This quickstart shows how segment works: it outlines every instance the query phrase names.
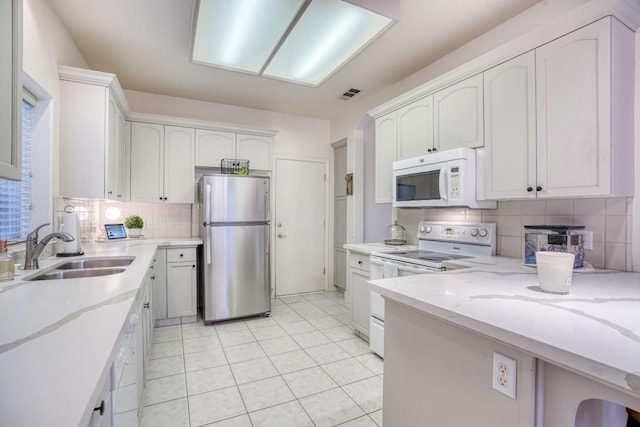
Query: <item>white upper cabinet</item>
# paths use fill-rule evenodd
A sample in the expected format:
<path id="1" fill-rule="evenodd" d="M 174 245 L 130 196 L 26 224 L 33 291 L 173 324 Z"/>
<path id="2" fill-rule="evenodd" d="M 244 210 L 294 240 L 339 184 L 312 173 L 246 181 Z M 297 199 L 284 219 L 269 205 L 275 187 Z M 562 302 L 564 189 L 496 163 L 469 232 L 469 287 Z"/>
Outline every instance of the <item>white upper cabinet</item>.
<path id="1" fill-rule="evenodd" d="M 250 169 L 267 170 L 271 170 L 271 148 L 272 138 L 268 137 L 242 134 L 237 134 L 236 158 L 240 159 L 249 160 L 249 165 Z"/>
<path id="2" fill-rule="evenodd" d="M 2 58 L 0 62 L 0 178 L 16 180 L 21 180 L 21 132 L 22 128 L 21 117 L 22 106 L 21 102 L 22 98 L 22 0 L 4 0 L 0 4 L 0 50 Z"/>
<path id="3" fill-rule="evenodd" d="M 375 120 L 376 135 L 375 146 L 375 203 L 392 203 L 392 163 L 396 160 L 397 144 L 397 112 L 393 111 Z"/>
<path id="4" fill-rule="evenodd" d="M 163 201 L 164 193 L 163 189 L 164 179 L 164 126 L 157 124 L 131 122 L 131 131 L 130 153 L 131 163 L 130 194 L 131 201 L 138 202 L 154 202 Z"/>
<path id="5" fill-rule="evenodd" d="M 548 43 L 532 51 L 484 72 L 485 90 L 485 199 L 502 199 L 598 196 L 631 196 L 633 192 L 632 180 L 633 126 L 632 110 L 633 99 L 629 88 L 633 87 L 633 32 L 612 18 L 607 17 Z"/>
<path id="6" fill-rule="evenodd" d="M 433 96 L 428 96 L 411 103 L 397 110 L 397 160 L 405 159 L 420 156 L 432 151 L 434 147 L 433 130 L 434 117 L 433 116 Z"/>
<path id="7" fill-rule="evenodd" d="M 138 122 L 131 122 L 131 174 L 130 195 L 131 201 L 146 202 L 193 203 L 194 199 L 194 181 L 195 177 L 194 154 L 195 129 Z"/>
<path id="8" fill-rule="evenodd" d="M 633 120 L 632 116 L 633 104 L 634 33 L 614 18 L 607 17 L 542 46 L 536 50 L 537 122 L 537 183 L 539 196 L 552 197 L 615 195 L 632 195 Z"/>
<path id="9" fill-rule="evenodd" d="M 194 146 L 195 130 L 191 128 L 178 127 L 174 126 L 165 126 L 164 163 L 164 201 L 172 203 L 193 203 L 195 198 L 195 177 L 194 154 Z"/>
<path id="10" fill-rule="evenodd" d="M 68 197 L 103 199 L 126 201 L 125 183 L 126 165 L 124 159 L 124 111 L 129 109 L 115 75 L 111 74 L 60 66 L 59 70 L 60 82 L 60 149 L 59 153 L 60 187 L 60 195 Z"/>
<path id="11" fill-rule="evenodd" d="M 486 199 L 534 198 L 536 194 L 534 190 L 536 179 L 536 148 L 535 119 L 536 110 L 535 97 L 535 55 L 532 51 L 487 70 L 484 74 L 484 121 L 485 143 L 484 170 L 484 194 Z M 529 187 L 533 191 L 526 191 Z"/>
<path id="12" fill-rule="evenodd" d="M 250 169 L 266 170 L 271 170 L 271 153 L 272 137 L 268 136 L 261 136 L 230 132 L 211 130 L 196 129 L 196 166 L 203 167 L 221 167 L 221 160 L 225 158 L 249 160 L 249 165 Z"/>
<path id="13" fill-rule="evenodd" d="M 236 134 L 231 132 L 226 132 L 210 130 L 196 129 L 196 148 L 195 165 L 201 167 L 221 167 L 221 160 L 224 158 L 235 158 L 236 144 Z"/>
<path id="14" fill-rule="evenodd" d="M 462 147 L 473 148 L 483 146 L 483 85 L 482 74 L 478 74 L 438 91 L 433 95 L 434 113 L 434 142 L 438 151 Z"/>

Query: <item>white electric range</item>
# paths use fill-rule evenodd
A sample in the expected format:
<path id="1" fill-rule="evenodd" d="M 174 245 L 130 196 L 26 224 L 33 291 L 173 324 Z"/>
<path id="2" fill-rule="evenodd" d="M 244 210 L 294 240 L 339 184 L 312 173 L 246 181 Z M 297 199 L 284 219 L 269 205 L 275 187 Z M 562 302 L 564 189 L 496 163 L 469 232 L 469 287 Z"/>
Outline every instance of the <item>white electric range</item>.
<path id="1" fill-rule="evenodd" d="M 496 227 L 494 223 L 472 223 L 424 221 L 419 223 L 417 236 L 418 242 L 418 249 L 404 252 L 386 253 L 382 251 L 372 252 L 370 256 L 370 280 L 389 278 L 443 271 L 442 263 L 446 261 L 485 256 L 495 255 L 496 237 Z M 377 355 L 384 356 L 384 300 L 378 293 L 370 292 L 370 347 Z"/>

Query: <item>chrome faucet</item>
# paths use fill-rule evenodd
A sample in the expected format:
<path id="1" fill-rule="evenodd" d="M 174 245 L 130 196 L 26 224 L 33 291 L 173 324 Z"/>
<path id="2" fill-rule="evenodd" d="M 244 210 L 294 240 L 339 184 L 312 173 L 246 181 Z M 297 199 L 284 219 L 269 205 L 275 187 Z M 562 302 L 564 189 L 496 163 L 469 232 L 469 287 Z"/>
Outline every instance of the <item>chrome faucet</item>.
<path id="1" fill-rule="evenodd" d="M 54 232 L 47 235 L 38 243 L 38 231 L 43 227 L 44 227 L 50 224 L 46 223 L 39 226 L 27 235 L 26 242 L 25 260 L 23 268 L 25 270 L 39 269 L 38 258 L 50 240 L 54 238 L 59 238 L 65 242 L 69 242 L 74 240 L 73 236 L 65 232 Z"/>

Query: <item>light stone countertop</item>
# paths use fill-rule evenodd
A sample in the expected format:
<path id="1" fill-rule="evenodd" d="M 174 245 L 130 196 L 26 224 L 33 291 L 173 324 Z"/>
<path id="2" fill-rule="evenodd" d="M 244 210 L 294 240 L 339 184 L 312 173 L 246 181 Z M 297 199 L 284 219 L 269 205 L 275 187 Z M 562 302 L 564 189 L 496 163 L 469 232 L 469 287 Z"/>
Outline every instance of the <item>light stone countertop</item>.
<path id="1" fill-rule="evenodd" d="M 390 253 L 401 252 L 409 250 L 413 250 L 418 247 L 414 245 L 387 245 L 381 242 L 377 243 L 355 243 L 347 244 L 343 245 L 344 248 L 351 251 L 368 255 L 372 252 L 388 252 Z"/>
<path id="2" fill-rule="evenodd" d="M 508 344 L 543 360 L 596 380 L 640 398 L 640 273 L 599 270 L 589 273 L 574 272 L 570 294 L 564 295 L 545 293 L 539 290 L 535 267 L 523 266 L 520 259 L 501 257 L 486 257 L 450 263 L 458 266 L 470 268 L 420 275 L 369 281 L 370 289 L 389 299 L 492 339 Z"/>
<path id="3" fill-rule="evenodd" d="M 83 244 L 84 257 L 129 255 L 137 257 L 124 273 L 94 278 L 34 281 L 23 280 L 53 265 L 83 257 L 61 258 L 52 257 L 40 260 L 41 269 L 33 272 L 24 271 L 12 281 L 0 283 L 0 426 L 83 426 L 87 424 L 100 391 L 99 387 L 109 374 L 119 335 L 132 310 L 137 294 L 158 247 L 195 246 L 203 243 L 199 238 L 137 239 L 99 243 Z"/>

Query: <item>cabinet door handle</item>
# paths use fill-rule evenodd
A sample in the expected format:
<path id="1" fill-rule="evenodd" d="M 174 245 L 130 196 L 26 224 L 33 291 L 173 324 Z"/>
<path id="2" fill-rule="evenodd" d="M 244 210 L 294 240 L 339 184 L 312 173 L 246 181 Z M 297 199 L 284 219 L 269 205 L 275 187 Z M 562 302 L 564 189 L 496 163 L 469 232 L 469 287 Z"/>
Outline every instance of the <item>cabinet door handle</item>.
<path id="1" fill-rule="evenodd" d="M 159 197 L 159 200 L 161 201 L 164 199 L 161 197 Z"/>
<path id="2" fill-rule="evenodd" d="M 105 407 L 105 402 L 106 401 L 102 400 L 100 406 L 94 408 L 94 412 L 98 410 L 101 417 L 104 413 Z"/>
<path id="3" fill-rule="evenodd" d="M 197 267 L 195 266 L 197 265 L 192 265 L 193 268 Z"/>
<path id="4" fill-rule="evenodd" d="M 536 189 L 537 192 L 542 191 L 542 187 L 541 186 L 537 186 Z"/>
<path id="5" fill-rule="evenodd" d="M 167 199 L 167 197 L 164 197 L 165 202 Z"/>
<path id="6" fill-rule="evenodd" d="M 362 261 L 360 260 L 356 262 L 360 265 L 362 265 Z"/>
<path id="7" fill-rule="evenodd" d="M 529 186 L 529 187 L 526 188 L 527 192 L 532 192 L 533 190 L 533 188 Z"/>
<path id="8" fill-rule="evenodd" d="M 154 276 L 151 276 L 151 280 L 155 280 L 156 278 L 155 274 Z"/>
<path id="9" fill-rule="evenodd" d="M 183 252 L 182 254 L 181 252 L 179 256 L 182 258 L 184 256 Z"/>
<path id="10" fill-rule="evenodd" d="M 151 303 L 147 302 L 142 306 L 147 309 L 150 308 L 150 304 Z"/>

